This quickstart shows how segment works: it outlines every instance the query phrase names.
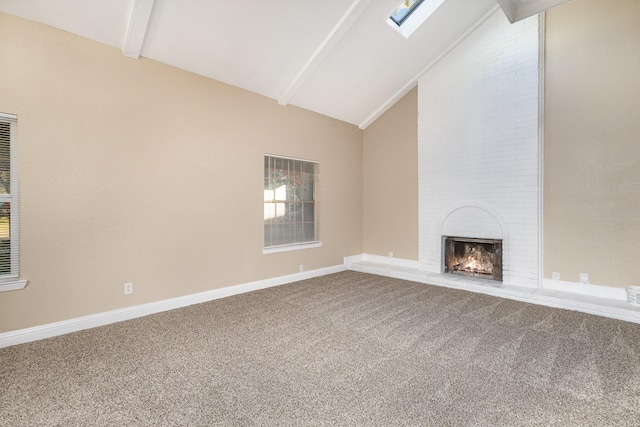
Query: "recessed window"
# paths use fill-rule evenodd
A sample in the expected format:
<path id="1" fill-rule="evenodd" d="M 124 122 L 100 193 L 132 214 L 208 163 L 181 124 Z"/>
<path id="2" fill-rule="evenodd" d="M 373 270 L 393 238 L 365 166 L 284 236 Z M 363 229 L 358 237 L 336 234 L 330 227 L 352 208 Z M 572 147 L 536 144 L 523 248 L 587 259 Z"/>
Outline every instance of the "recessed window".
<path id="1" fill-rule="evenodd" d="M 444 0 L 406 0 L 400 3 L 387 19 L 387 23 L 404 37 L 408 39 L 444 2 Z"/>
<path id="2" fill-rule="evenodd" d="M 26 280 L 19 280 L 19 214 L 17 161 L 16 157 L 17 149 L 17 116 L 0 113 L 0 291 L 22 289 L 26 284 Z"/>
<path id="3" fill-rule="evenodd" d="M 284 250 L 298 249 L 313 244 L 319 246 L 317 235 L 317 219 L 315 193 L 318 164 L 314 162 L 270 155 L 265 155 L 264 160 L 264 244 L 265 252 Z"/>
<path id="4" fill-rule="evenodd" d="M 390 18 L 397 26 L 401 26 L 405 21 L 411 14 L 424 0 L 406 0 L 391 14 Z"/>

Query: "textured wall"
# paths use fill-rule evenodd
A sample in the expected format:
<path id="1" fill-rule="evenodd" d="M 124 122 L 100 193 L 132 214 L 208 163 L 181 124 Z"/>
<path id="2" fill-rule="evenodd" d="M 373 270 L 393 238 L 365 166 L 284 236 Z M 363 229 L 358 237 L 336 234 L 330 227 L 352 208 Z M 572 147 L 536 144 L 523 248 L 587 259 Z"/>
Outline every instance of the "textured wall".
<path id="1" fill-rule="evenodd" d="M 640 86 L 640 2 L 636 0 L 580 0 L 567 3 L 548 12 L 546 23 L 546 44 L 544 218 L 544 253 L 545 277 L 549 278 L 553 272 L 560 272 L 562 280 L 577 282 L 581 272 L 589 273 L 590 283 L 621 287 L 640 284 L 640 266 L 637 247 L 640 241 Z"/>
<path id="2" fill-rule="evenodd" d="M 362 253 L 362 132 L 357 127 L 297 108 L 278 106 L 275 101 L 146 59 L 134 60 L 124 57 L 120 51 L 46 26 L 0 14 L 0 100 L 0 111 L 18 115 L 22 199 L 21 276 L 30 282 L 25 290 L 0 293 L 0 332 L 7 331 L 297 272 L 301 263 L 309 270 L 341 264 L 344 256 Z M 266 152 L 314 160 L 320 163 L 319 213 L 321 248 L 263 255 L 263 156 Z M 134 295 L 123 296 L 123 282 L 134 281 Z"/>
<path id="3" fill-rule="evenodd" d="M 419 149 L 420 264 L 426 270 L 440 273 L 442 261 L 441 236 L 447 232 L 473 238 L 499 237 L 503 239 L 503 279 L 505 283 L 535 287 L 538 283 L 538 149 L 539 145 L 538 130 L 538 21 L 536 16 L 510 25 L 502 12 L 498 10 L 424 75 L 419 82 Z"/>
<path id="4" fill-rule="evenodd" d="M 368 254 L 387 256 L 391 252 L 398 258 L 418 260 L 418 252 L 417 163 L 417 88 L 410 92 L 364 131 L 363 156 L 364 187 L 363 200 L 363 238 L 364 252 Z"/>

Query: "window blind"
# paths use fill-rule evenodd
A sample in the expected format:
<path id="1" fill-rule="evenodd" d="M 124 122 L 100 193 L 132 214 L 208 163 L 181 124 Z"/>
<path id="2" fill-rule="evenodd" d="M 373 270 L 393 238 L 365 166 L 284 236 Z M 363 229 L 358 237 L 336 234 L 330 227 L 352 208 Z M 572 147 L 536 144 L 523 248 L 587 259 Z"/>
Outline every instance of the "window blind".
<path id="1" fill-rule="evenodd" d="M 18 280 L 19 273 L 19 212 L 17 154 L 17 116 L 0 113 L 0 283 Z"/>
<path id="2" fill-rule="evenodd" d="M 316 169 L 317 165 L 312 162 L 283 157 L 266 156 L 264 160 L 264 248 L 286 245 L 294 245 L 316 241 L 315 189 Z"/>

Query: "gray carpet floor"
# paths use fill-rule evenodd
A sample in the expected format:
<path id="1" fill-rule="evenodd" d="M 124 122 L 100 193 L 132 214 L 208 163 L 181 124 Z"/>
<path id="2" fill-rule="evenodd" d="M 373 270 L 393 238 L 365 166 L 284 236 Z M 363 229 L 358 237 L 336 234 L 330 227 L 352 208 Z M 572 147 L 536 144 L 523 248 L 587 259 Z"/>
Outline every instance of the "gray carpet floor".
<path id="1" fill-rule="evenodd" d="M 348 271 L 179 309 L 155 315 L 0 350 L 0 425 L 5 426 L 365 426 L 640 426 L 640 325 L 456 290 Z"/>

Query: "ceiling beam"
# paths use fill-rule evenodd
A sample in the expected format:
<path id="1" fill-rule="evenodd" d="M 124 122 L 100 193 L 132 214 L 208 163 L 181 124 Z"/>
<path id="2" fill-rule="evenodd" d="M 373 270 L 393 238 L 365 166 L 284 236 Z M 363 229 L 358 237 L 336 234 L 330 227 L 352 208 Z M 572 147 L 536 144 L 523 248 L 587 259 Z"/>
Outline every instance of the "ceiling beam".
<path id="1" fill-rule="evenodd" d="M 287 87 L 279 97 L 277 102 L 281 105 L 287 105 L 301 87 L 309 78 L 317 68 L 343 37 L 357 20 L 360 15 L 372 1 L 370 0 L 354 0 L 351 5 L 317 48 Z"/>
<path id="2" fill-rule="evenodd" d="M 123 42 L 122 49 L 123 54 L 128 57 L 138 59 L 140 55 L 151 13 L 155 0 L 132 0 L 132 5 Z"/>
<path id="3" fill-rule="evenodd" d="M 499 9 L 498 5 L 495 5 L 475 23 L 462 34 L 452 43 L 438 56 L 406 83 L 390 98 L 358 125 L 361 130 L 365 129 L 403 97 L 417 85 L 421 77 L 425 74 L 443 58 L 448 55 L 451 51 L 463 41 Z"/>

